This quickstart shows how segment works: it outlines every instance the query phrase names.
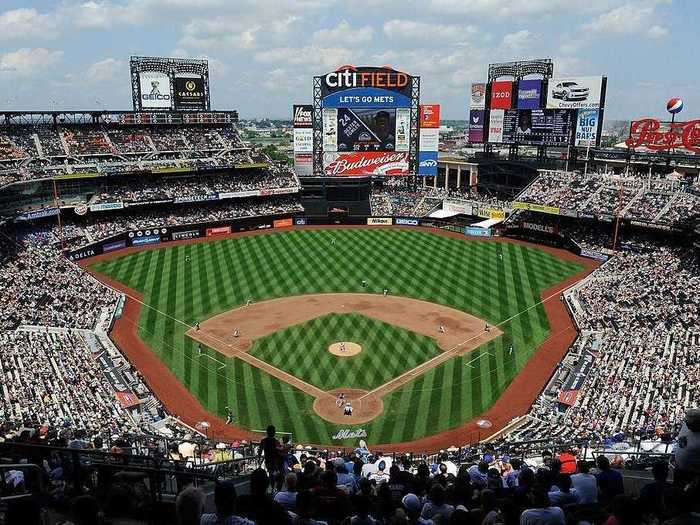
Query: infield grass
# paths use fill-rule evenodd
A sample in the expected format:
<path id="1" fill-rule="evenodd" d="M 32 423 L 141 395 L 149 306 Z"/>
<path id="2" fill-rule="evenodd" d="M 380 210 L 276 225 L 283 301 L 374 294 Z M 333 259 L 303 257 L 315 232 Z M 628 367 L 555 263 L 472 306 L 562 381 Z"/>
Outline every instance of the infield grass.
<path id="1" fill-rule="evenodd" d="M 279 430 L 292 432 L 297 443 L 328 443 L 339 427 L 318 418 L 312 410 L 312 397 L 237 359 L 227 359 L 210 349 L 204 350 L 227 364 L 221 371 L 213 361 L 196 356 L 194 343 L 184 335 L 190 324 L 244 304 L 249 297 L 257 301 L 300 294 L 344 292 L 381 293 L 384 287 L 399 295 L 447 305 L 499 325 L 505 334 L 465 356 L 454 358 L 384 397 L 385 412 L 366 426 L 369 444 L 408 441 L 449 429 L 476 416 L 493 404 L 549 333 L 548 322 L 539 298 L 540 292 L 582 270 L 582 265 L 565 261 L 535 248 L 514 244 L 450 238 L 418 230 L 362 229 L 305 230 L 236 238 L 143 251 L 96 264 L 92 268 L 145 294 L 138 333 L 209 411 L 224 416 L 224 406 L 231 406 L 240 425 L 257 430 L 273 422 Z M 319 382 L 335 383 L 340 377 L 321 377 L 311 360 L 295 370 Z M 388 362 L 384 366 L 394 374 L 401 366 Z M 330 328 L 324 337 L 339 340 Z M 510 343 L 517 351 L 508 353 Z M 263 345 L 254 351 L 266 352 Z"/>

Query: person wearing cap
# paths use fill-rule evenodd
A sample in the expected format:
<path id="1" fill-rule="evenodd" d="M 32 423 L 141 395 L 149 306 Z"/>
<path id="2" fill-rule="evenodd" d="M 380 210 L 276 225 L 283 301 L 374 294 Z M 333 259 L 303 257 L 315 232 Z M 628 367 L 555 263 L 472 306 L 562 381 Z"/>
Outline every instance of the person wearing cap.
<path id="1" fill-rule="evenodd" d="M 421 512 L 422 506 L 419 498 L 414 494 L 410 493 L 402 498 L 402 505 L 409 523 L 412 525 L 434 525 L 434 521 L 431 519 L 422 517 Z"/>

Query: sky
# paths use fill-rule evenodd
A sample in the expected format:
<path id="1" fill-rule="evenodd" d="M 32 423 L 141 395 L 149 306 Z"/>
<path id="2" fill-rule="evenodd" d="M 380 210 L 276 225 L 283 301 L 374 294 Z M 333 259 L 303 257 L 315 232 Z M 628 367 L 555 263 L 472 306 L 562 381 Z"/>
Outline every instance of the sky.
<path id="1" fill-rule="evenodd" d="M 387 65 L 421 77 L 421 102 L 442 104 L 442 119 L 467 119 L 469 83 L 485 80 L 488 63 L 549 57 L 555 61 L 555 76 L 608 75 L 606 120 L 645 117 L 666 117 L 665 102 L 675 95 L 685 100 L 684 119 L 700 117 L 700 61 L 695 43 L 700 7 L 698 0 L 361 0 L 341 1 L 331 0 L 0 0 L 0 110 L 52 110 L 131 109 L 129 59 L 130 55 L 205 58 L 209 59 L 212 109 L 237 109 L 242 118 L 290 118 L 292 103 L 311 103 L 313 75 L 325 74 L 342 65 Z"/>

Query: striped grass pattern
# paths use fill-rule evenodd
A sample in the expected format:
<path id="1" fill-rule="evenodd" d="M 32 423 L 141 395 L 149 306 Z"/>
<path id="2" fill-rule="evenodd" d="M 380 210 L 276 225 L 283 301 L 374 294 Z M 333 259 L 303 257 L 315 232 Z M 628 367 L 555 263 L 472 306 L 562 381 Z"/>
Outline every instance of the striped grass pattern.
<path id="1" fill-rule="evenodd" d="M 505 334 L 467 355 L 450 360 L 384 397 L 385 412 L 366 426 L 369 443 L 403 442 L 452 428 L 486 410 L 501 394 L 536 349 L 547 338 L 549 327 L 543 307 L 538 305 L 540 292 L 582 269 L 580 265 L 560 259 L 538 249 L 514 244 L 450 238 L 422 231 L 371 229 L 304 230 L 153 249 L 94 264 L 94 269 L 144 293 L 144 306 L 139 324 L 139 334 L 209 411 L 224 416 L 224 406 L 232 407 L 239 425 L 260 429 L 273 422 L 280 430 L 293 432 L 296 442 L 327 443 L 338 428 L 313 414 L 312 397 L 235 358 L 226 359 L 209 348 L 204 350 L 227 366 L 219 370 L 216 362 L 196 356 L 195 344 L 184 335 L 190 324 L 244 304 L 249 297 L 257 301 L 300 294 L 341 292 L 380 293 L 387 286 L 391 293 L 447 305 L 500 325 Z M 361 375 L 350 377 L 352 371 L 325 374 L 315 369 L 312 361 L 283 362 L 305 345 L 305 330 L 296 331 L 300 341 L 284 338 L 290 354 L 274 351 L 282 342 L 275 333 L 257 342 L 253 351 L 268 361 L 324 388 L 334 386 L 366 388 L 412 365 L 404 359 L 423 361 L 437 350 L 418 342 L 422 336 L 387 326 L 404 334 L 351 340 L 361 344 L 384 344 L 387 354 L 383 368 L 369 360 Z M 343 333 L 354 334 L 362 330 L 360 320 L 333 316 L 327 323 L 312 324 L 317 340 L 337 341 Z M 396 338 L 400 337 L 402 352 L 392 351 Z M 345 373 L 350 384 L 340 384 Z M 471 362 L 482 351 L 486 356 Z M 517 350 L 509 355 L 509 344 Z"/>

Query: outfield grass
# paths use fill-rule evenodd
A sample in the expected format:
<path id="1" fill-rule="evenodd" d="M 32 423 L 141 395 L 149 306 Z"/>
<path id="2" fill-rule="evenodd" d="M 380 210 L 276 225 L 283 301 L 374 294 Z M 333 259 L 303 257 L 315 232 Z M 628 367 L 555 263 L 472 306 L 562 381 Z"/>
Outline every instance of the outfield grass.
<path id="1" fill-rule="evenodd" d="M 178 321 L 191 324 L 243 304 L 250 297 L 259 300 L 310 293 L 351 292 L 380 292 L 387 286 L 392 293 L 451 306 L 496 324 L 509 320 L 500 326 L 505 334 L 468 355 L 448 361 L 385 397 L 385 414 L 365 426 L 369 443 L 408 441 L 452 428 L 484 411 L 497 399 L 536 349 L 547 337 L 549 327 L 544 309 L 538 304 L 540 292 L 582 269 L 581 265 L 560 259 L 538 249 L 514 244 L 450 238 L 417 230 L 366 229 L 303 230 L 267 235 L 237 238 L 145 251 L 96 264 L 92 268 L 144 293 L 145 306 L 140 319 L 139 334 L 210 411 L 224 416 L 224 406 L 232 407 L 241 425 L 257 430 L 272 422 L 281 430 L 292 432 L 297 442 L 328 443 L 338 427 L 316 417 L 311 408 L 313 398 L 234 358 L 226 360 L 226 368 L 218 371 L 210 359 L 197 358 L 193 342 L 184 335 L 187 327 Z M 466 366 L 480 352 L 488 352 L 488 356 Z M 507 349 L 511 342 L 517 351 L 509 355 Z M 311 374 L 312 362 L 304 371 Z M 368 283 L 366 290 L 361 283 L 364 278 Z"/>
<path id="2" fill-rule="evenodd" d="M 279 331 L 255 342 L 249 353 L 295 376 L 324 390 L 347 387 L 371 390 L 383 384 L 439 354 L 437 343 L 434 339 L 358 314 L 329 314 Z M 355 342 L 363 346 L 363 352 L 351 357 L 338 357 L 328 353 L 328 345 L 339 341 Z"/>

